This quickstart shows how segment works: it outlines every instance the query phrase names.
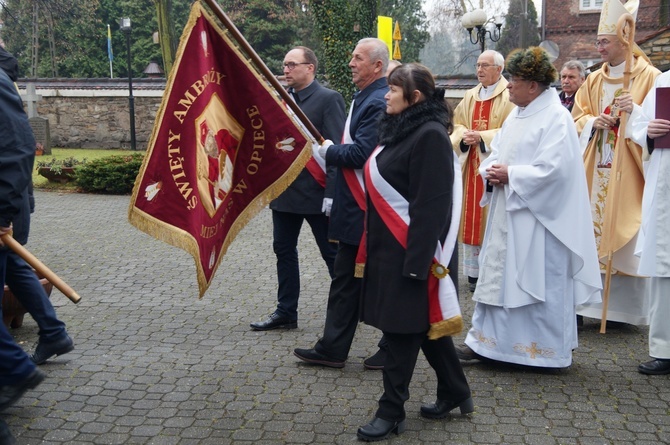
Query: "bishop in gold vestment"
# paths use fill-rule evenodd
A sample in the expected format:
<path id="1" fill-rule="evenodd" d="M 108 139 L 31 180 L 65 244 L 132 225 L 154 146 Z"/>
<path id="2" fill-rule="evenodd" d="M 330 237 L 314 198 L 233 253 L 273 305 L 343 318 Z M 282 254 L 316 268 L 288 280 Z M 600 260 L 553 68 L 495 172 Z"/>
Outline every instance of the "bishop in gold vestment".
<path id="1" fill-rule="evenodd" d="M 631 141 L 628 134 L 623 141 L 618 140 L 620 135 L 619 122 L 620 111 L 617 107 L 617 99 L 622 93 L 626 51 L 616 34 L 616 24 L 619 17 L 626 12 L 636 15 L 638 0 L 631 0 L 624 6 L 617 0 L 604 0 L 596 46 L 604 62 L 602 68 L 589 75 L 576 94 L 575 103 L 572 113 L 580 136 L 591 203 L 597 247 L 604 279 L 608 253 L 613 252 L 612 269 L 613 273 L 610 290 L 607 319 L 637 325 L 648 324 L 648 303 L 645 294 L 646 279 L 638 275 L 638 258 L 633 255 L 641 220 L 641 210 L 644 179 L 640 146 Z M 633 45 L 633 63 L 631 70 L 629 90 L 634 102 L 641 104 L 660 71 L 653 67 L 637 45 Z M 600 319 L 602 315 L 602 304 L 578 306 L 577 314 Z M 620 172 L 620 179 L 616 180 L 616 172 Z"/>

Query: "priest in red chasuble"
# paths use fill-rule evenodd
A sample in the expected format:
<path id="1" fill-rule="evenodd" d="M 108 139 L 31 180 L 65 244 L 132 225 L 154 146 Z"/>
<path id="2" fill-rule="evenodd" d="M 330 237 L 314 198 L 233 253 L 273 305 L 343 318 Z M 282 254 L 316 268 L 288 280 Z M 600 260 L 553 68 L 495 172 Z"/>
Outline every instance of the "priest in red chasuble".
<path id="1" fill-rule="evenodd" d="M 459 238 L 463 244 L 464 272 L 470 284 L 470 290 L 474 291 L 479 271 L 478 258 L 483 236 L 485 230 L 486 208 L 479 205 L 485 187 L 478 172 L 480 163 L 487 158 L 491 151 L 490 144 L 503 122 L 514 106 L 509 100 L 507 81 L 501 74 L 504 66 L 504 57 L 496 51 L 486 50 L 479 56 L 476 66 L 477 77 L 480 83 L 474 88 L 467 91 L 463 99 L 455 109 L 454 120 L 454 130 L 451 136 L 451 141 L 461 163 L 464 195 Z"/>

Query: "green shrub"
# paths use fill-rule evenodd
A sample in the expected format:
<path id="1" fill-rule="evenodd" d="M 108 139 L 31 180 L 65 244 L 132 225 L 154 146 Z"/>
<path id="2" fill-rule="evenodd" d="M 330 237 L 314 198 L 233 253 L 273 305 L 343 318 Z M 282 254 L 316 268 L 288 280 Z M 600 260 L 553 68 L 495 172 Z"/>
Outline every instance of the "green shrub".
<path id="1" fill-rule="evenodd" d="M 143 161 L 144 153 L 134 153 L 130 155 L 116 156 L 111 156 L 91 161 L 80 167 L 77 171 L 77 184 L 85 192 L 94 193 L 127 194 L 131 193 L 136 178 L 138 174 Z"/>

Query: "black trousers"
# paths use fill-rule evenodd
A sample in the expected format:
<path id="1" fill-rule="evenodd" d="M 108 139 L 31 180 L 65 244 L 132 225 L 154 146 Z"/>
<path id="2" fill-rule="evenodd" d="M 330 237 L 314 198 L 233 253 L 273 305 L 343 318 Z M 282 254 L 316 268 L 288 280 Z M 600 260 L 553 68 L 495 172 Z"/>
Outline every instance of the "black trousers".
<path id="1" fill-rule="evenodd" d="M 362 279 L 354 277 L 355 264 L 358 246 L 339 242 L 334 265 L 334 277 L 331 283 L 328 301 L 326 318 L 323 335 L 315 346 L 315 351 L 330 358 L 343 361 L 347 359 L 359 320 L 360 302 L 362 286 Z"/>
<path id="2" fill-rule="evenodd" d="M 334 262 L 337 250 L 337 245 L 328 241 L 328 217 L 322 214 L 307 215 L 283 212 L 273 210 L 273 247 L 277 260 L 278 292 L 277 296 L 278 302 L 276 313 L 293 321 L 298 319 L 298 303 L 300 291 L 300 275 L 297 245 L 303 221 L 307 221 L 310 226 L 316 242 L 328 269 L 329 275 L 333 277 Z"/>
<path id="3" fill-rule="evenodd" d="M 427 333 L 413 334 L 399 334 L 384 332 L 386 343 L 387 357 L 383 372 L 383 378 L 384 392 L 379 401 L 379 406 L 375 416 L 389 421 L 400 421 L 405 419 L 404 403 L 409 399 L 409 386 L 417 360 L 420 348 L 437 376 L 437 399 L 457 403 L 464 401 L 471 395 L 470 389 L 460 363 L 451 337 L 443 337 L 436 340 L 428 340 Z"/>

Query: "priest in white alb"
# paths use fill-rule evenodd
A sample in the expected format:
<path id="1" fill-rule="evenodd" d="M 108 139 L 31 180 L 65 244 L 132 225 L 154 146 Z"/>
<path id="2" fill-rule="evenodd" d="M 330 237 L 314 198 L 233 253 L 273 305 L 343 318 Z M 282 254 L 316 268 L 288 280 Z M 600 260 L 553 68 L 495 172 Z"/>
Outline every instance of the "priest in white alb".
<path id="1" fill-rule="evenodd" d="M 480 276 L 473 298 L 476 302 L 472 323 L 464 345 L 458 348 L 459 358 L 464 361 L 483 357 L 508 363 L 551 368 L 564 368 L 572 363 L 572 350 L 577 347 L 576 305 L 600 300 L 601 283 L 586 183 L 576 130 L 569 112 L 562 106 L 555 89 L 549 86 L 558 76 L 544 49 L 537 47 L 512 52 L 507 60 L 510 100 L 517 106 L 510 114 L 491 143 L 492 153 L 480 166 L 480 174 L 493 189 L 482 197 L 481 205 L 489 205 L 488 221 L 480 258 Z"/>

